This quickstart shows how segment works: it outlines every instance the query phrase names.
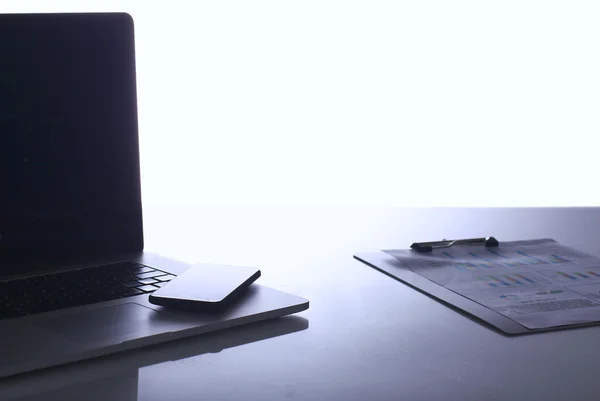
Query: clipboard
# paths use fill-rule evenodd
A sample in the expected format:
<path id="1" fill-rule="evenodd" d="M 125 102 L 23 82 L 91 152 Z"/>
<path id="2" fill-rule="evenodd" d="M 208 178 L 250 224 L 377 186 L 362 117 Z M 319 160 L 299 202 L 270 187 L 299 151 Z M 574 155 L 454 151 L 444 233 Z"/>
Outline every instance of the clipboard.
<path id="1" fill-rule="evenodd" d="M 416 273 L 405 266 L 395 257 L 383 251 L 363 253 L 354 254 L 354 258 L 390 277 L 434 299 L 457 312 L 503 335 L 514 336 L 561 330 L 594 326 L 600 325 L 600 321 L 594 322 L 531 329 L 500 313 L 447 288 Z M 441 248 L 451 248 L 455 245 L 470 245 L 493 248 L 500 247 L 500 242 L 493 237 L 464 239 L 413 243 L 410 247 L 411 251 L 421 254 L 425 254 Z"/>

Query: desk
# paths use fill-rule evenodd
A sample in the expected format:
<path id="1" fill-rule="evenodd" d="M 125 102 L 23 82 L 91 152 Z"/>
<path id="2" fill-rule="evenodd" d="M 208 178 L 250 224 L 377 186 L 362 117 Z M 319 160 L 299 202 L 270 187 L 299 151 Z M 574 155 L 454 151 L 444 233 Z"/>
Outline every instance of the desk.
<path id="1" fill-rule="evenodd" d="M 361 400 L 476 400 L 597 400 L 600 395 L 600 380 L 596 379 L 600 358 L 600 327 L 507 338 L 483 326 L 353 259 L 352 253 L 407 246 L 414 241 L 494 235 L 501 241 L 541 237 L 548 237 L 600 256 L 600 209 L 422 209 L 319 211 L 146 211 L 146 249 L 190 262 L 211 262 L 259 266 L 263 272 L 260 283 L 306 297 L 311 301 L 310 309 L 294 317 L 283 318 L 54 369 L 0 381 L 0 398 L 24 400 L 43 399 L 132 400 Z"/>

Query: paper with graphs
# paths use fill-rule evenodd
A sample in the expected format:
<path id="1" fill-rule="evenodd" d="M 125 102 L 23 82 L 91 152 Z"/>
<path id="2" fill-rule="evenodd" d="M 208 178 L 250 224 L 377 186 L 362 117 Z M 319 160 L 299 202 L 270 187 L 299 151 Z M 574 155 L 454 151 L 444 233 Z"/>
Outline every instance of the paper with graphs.
<path id="1" fill-rule="evenodd" d="M 461 245 L 443 249 L 436 249 L 430 253 L 419 253 L 409 250 L 383 250 L 399 260 L 403 266 L 420 275 L 459 294 L 487 307 L 513 320 L 530 329 L 536 329 L 600 321 L 600 258 L 566 247 L 551 239 L 504 242 L 498 247 L 486 247 L 482 245 Z"/>

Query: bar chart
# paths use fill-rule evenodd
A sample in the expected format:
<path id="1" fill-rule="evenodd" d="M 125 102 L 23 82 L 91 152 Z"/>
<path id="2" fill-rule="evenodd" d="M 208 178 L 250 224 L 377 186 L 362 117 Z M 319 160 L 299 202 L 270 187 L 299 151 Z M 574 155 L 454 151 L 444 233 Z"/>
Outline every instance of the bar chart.
<path id="1" fill-rule="evenodd" d="M 550 282 L 534 274 L 528 273 L 516 273 L 514 274 L 502 274 L 482 275 L 477 277 L 471 283 L 472 286 L 477 289 L 506 288 L 511 288 L 538 285 L 545 285 L 550 283 Z"/>
<path id="2" fill-rule="evenodd" d="M 600 271 L 596 271 L 588 269 L 584 270 L 576 271 L 564 269 L 562 270 L 546 270 L 538 272 L 545 276 L 559 282 L 572 282 L 581 281 L 596 280 L 600 280 Z"/>
<path id="3" fill-rule="evenodd" d="M 499 248 L 493 249 L 489 248 L 486 248 L 475 251 L 470 251 L 464 255 L 456 255 L 449 252 L 442 252 L 439 257 L 440 263 L 449 263 L 457 269 L 464 272 L 469 272 L 484 271 L 492 269 L 512 269 L 532 267 L 538 267 L 541 265 L 552 265 L 568 263 L 572 262 L 571 258 L 558 252 L 542 256 L 529 253 L 523 250 L 504 250 Z"/>

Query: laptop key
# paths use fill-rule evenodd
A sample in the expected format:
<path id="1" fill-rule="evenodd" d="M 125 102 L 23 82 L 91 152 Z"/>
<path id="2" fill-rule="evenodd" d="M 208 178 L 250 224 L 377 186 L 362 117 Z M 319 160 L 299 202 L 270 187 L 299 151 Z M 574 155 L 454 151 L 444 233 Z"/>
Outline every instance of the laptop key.
<path id="1" fill-rule="evenodd" d="M 155 277 L 155 279 L 161 281 L 161 282 L 165 282 L 169 281 L 175 277 L 175 276 L 170 274 L 166 274 L 161 276 Z"/>
<path id="2" fill-rule="evenodd" d="M 152 272 L 142 273 L 134 275 L 139 279 L 141 279 L 152 278 L 161 275 L 165 273 L 158 271 L 154 271 Z"/>
<path id="3" fill-rule="evenodd" d="M 151 285 L 146 285 L 138 287 L 137 287 L 138 289 L 147 293 L 147 292 L 151 292 L 157 290 L 158 288 L 158 287 Z"/>
<path id="4" fill-rule="evenodd" d="M 145 279 L 139 280 L 140 283 L 145 285 L 150 284 L 154 284 L 158 281 L 154 278 L 147 278 L 149 279 Z"/>

